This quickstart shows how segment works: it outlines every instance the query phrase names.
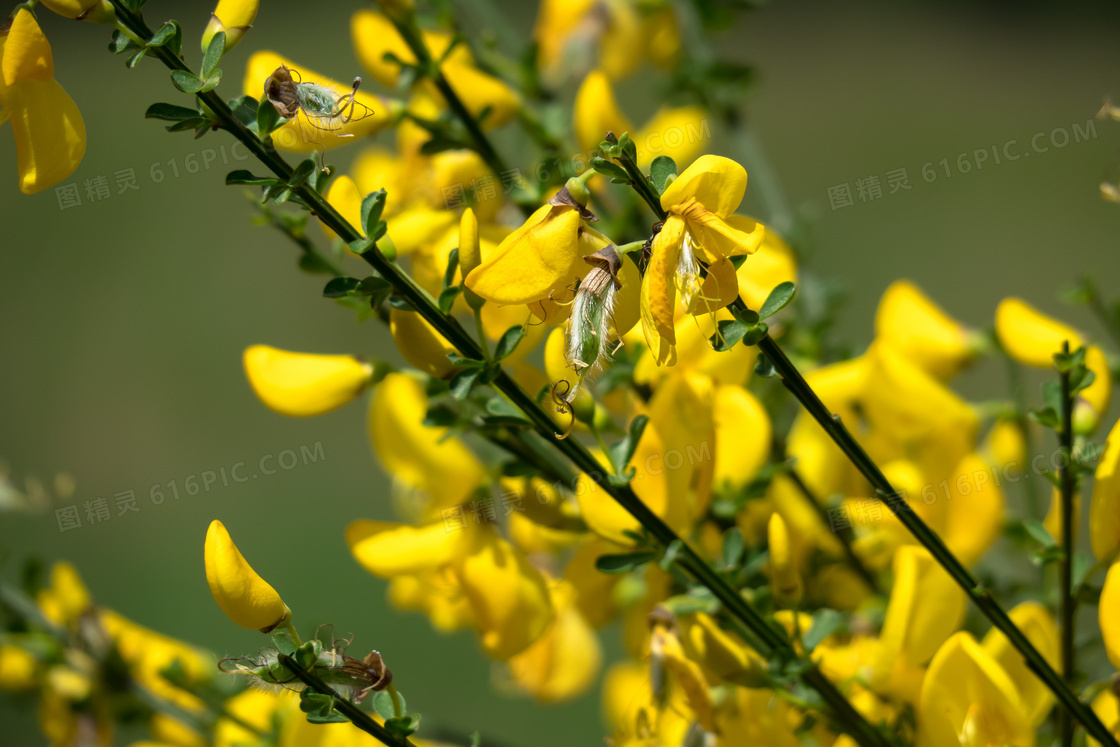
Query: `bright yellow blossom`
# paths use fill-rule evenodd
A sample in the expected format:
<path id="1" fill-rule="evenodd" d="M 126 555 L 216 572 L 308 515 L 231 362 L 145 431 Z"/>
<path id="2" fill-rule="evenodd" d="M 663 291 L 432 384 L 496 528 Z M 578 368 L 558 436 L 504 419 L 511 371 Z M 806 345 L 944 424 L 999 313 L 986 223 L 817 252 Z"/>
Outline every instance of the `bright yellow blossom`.
<path id="1" fill-rule="evenodd" d="M 246 375 L 255 392 L 264 404 L 281 414 L 296 417 L 319 415 L 337 408 L 354 399 L 369 385 L 373 371 L 370 364 L 348 355 L 323 355 L 291 352 L 263 345 L 254 345 L 244 351 L 243 362 Z"/>
<path id="2" fill-rule="evenodd" d="M 576 590 L 568 581 L 559 580 L 550 582 L 549 591 L 555 614 L 552 622 L 539 639 L 522 652 L 512 657 L 508 662 L 513 679 L 519 688 L 543 703 L 561 702 L 580 695 L 593 685 L 602 663 L 602 653 L 599 639 L 576 605 Z"/>
<path id="3" fill-rule="evenodd" d="M 1070 327 L 1043 314 L 1019 298 L 1006 298 L 997 305 L 995 317 L 995 329 L 1001 345 L 1012 358 L 1024 365 L 1041 368 L 1053 367 L 1053 356 L 1062 351 L 1063 342 L 1068 342 L 1071 353 L 1083 344 L 1081 336 Z"/>
<path id="4" fill-rule="evenodd" d="M 275 590 L 254 571 L 237 548 L 221 521 L 214 519 L 207 532 L 205 546 L 205 565 L 207 581 L 215 600 L 224 613 L 234 622 L 242 627 L 268 632 L 290 620 L 291 612 Z"/>
<path id="5" fill-rule="evenodd" d="M 738 283 L 729 256 L 754 253 L 763 239 L 764 228 L 756 223 L 734 225 L 728 220 L 743 198 L 747 181 L 746 171 L 733 160 L 715 156 L 701 156 L 667 187 L 659 202 L 669 215 L 653 242 L 652 253 L 641 287 L 641 317 L 647 345 L 660 365 L 673 365 L 676 360 L 675 308 L 678 294 L 687 312 L 711 313 L 731 302 L 738 293 Z M 699 261 L 708 263 L 708 276 L 701 282 Z"/>
<path id="6" fill-rule="evenodd" d="M 0 25 L 0 125 L 10 119 L 15 139 L 20 190 L 25 194 L 32 194 L 57 184 L 72 174 L 82 160 L 86 146 L 86 133 L 83 120 L 74 102 L 54 77 L 54 65 L 51 47 L 32 13 L 20 7 L 6 30 Z"/>
<path id="7" fill-rule="evenodd" d="M 1098 615 L 1100 628 L 1107 655 L 1114 667 L 1120 670 L 1120 563 L 1114 563 L 1107 573 L 1098 608 Z"/>
<path id="8" fill-rule="evenodd" d="M 1111 562 L 1120 551 L 1120 422 L 1118 422 L 1108 435 L 1104 451 L 1097 464 L 1093 481 L 1089 522 L 1091 546 L 1095 557 L 1102 562 Z"/>
<path id="9" fill-rule="evenodd" d="M 1017 687 L 1028 715 L 1030 725 L 1035 728 L 1042 723 L 1054 704 L 1054 694 L 1027 666 L 1023 658 L 1002 632 L 993 627 L 985 636 L 982 642 L 984 649 L 1007 673 Z M 1058 629 L 1054 618 L 1044 605 L 1029 600 L 1014 607 L 1008 613 L 1011 620 L 1053 668 L 1060 668 Z"/>
<path id="10" fill-rule="evenodd" d="M 949 380 L 977 354 L 977 338 L 958 322 L 951 318 L 913 283 L 907 280 L 900 280 L 891 284 L 883 294 L 876 314 L 875 323 L 877 336 L 919 365 L 928 373 L 940 380 Z"/>
<path id="11" fill-rule="evenodd" d="M 215 35 L 220 32 L 226 33 L 225 48 L 226 52 L 236 46 L 251 27 L 256 17 L 259 7 L 259 0 L 219 0 L 210 20 L 203 33 L 201 45 L 204 53 Z"/>

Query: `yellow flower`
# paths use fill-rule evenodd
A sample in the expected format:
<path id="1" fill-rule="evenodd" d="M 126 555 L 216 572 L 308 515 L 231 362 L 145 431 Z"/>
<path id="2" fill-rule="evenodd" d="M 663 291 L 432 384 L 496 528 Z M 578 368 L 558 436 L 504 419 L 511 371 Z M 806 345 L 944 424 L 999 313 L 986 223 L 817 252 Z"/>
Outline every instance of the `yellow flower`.
<path id="1" fill-rule="evenodd" d="M 598 638 L 576 604 L 576 591 L 567 581 L 551 581 L 549 592 L 555 615 L 553 621 L 539 639 L 522 652 L 512 657 L 508 663 L 513 680 L 519 688 L 543 703 L 560 702 L 571 699 L 585 692 L 594 683 L 602 662 L 602 652 Z"/>
<path id="2" fill-rule="evenodd" d="M 713 411 L 716 438 L 714 480 L 715 486 L 740 487 L 746 485 L 766 462 L 770 453 L 772 428 L 769 416 L 760 402 L 746 389 L 740 386 L 724 385 L 716 388 L 714 392 Z"/>
<path id="3" fill-rule="evenodd" d="M 706 681 L 698 664 L 686 656 L 678 638 L 665 624 L 655 623 L 650 635 L 650 653 L 652 665 L 662 668 L 672 682 L 683 691 L 685 701 L 694 713 L 696 720 L 705 731 L 713 733 L 718 731 L 715 721 L 714 707 Z"/>
<path id="4" fill-rule="evenodd" d="M 353 115 L 343 112 L 337 117 L 315 116 L 310 118 L 302 111 L 272 132 L 272 139 L 276 147 L 287 151 L 305 153 L 321 151 L 356 142 L 360 138 L 375 134 L 390 125 L 403 111 L 402 102 L 359 91 L 353 95 L 357 106 Z M 253 54 L 248 61 L 244 81 L 244 93 L 260 100 L 265 100 L 265 86 L 274 72 L 282 66 L 287 67 L 300 84 L 312 83 L 333 90 L 336 95 L 349 97 L 353 86 L 342 84 L 299 65 L 280 55 L 270 51 L 260 51 Z"/>
<path id="5" fill-rule="evenodd" d="M 368 424 L 371 442 L 375 452 L 386 471 L 404 484 L 428 496 L 433 509 L 462 504 L 486 478 L 485 470 L 473 453 L 457 439 L 447 437 L 448 428 L 423 426 L 428 408 L 428 400 L 421 382 L 410 375 L 393 373 L 386 376 L 376 389 L 370 401 Z"/>
<path id="6" fill-rule="evenodd" d="M 43 5 L 55 13 L 71 19 L 103 23 L 112 22 L 115 18 L 115 13 L 111 5 L 105 0 L 40 0 Z"/>
<path id="7" fill-rule="evenodd" d="M 290 620 L 291 612 L 275 590 L 254 571 L 237 548 L 221 521 L 213 520 L 207 531 L 204 556 L 207 581 L 214 598 L 222 610 L 230 619 L 241 627 L 268 632 Z"/>
<path id="8" fill-rule="evenodd" d="M 229 51 L 240 41 L 251 27 L 256 17 L 259 7 L 259 0 L 219 0 L 208 24 L 203 32 L 201 46 L 204 54 L 212 39 L 217 33 L 222 32 L 226 33 L 225 50 Z"/>
<path id="9" fill-rule="evenodd" d="M 32 194 L 57 184 L 72 174 L 82 159 L 86 146 L 86 133 L 83 120 L 74 102 L 55 79 L 52 51 L 35 18 L 28 10 L 20 7 L 6 32 L 0 28 L 0 125 L 10 118 L 16 143 L 20 190 L 25 194 Z"/>
<path id="10" fill-rule="evenodd" d="M 1091 345 L 1086 348 L 1085 365 L 1095 375 L 1090 385 L 1078 393 L 1073 415 L 1073 429 L 1076 435 L 1091 435 L 1098 427 L 1102 416 L 1107 412 L 1111 401 L 1111 394 L 1113 385 L 1111 369 L 1102 350 L 1097 345 Z"/>
<path id="11" fill-rule="evenodd" d="M 1062 351 L 1063 342 L 1068 342 L 1072 352 L 1082 345 L 1082 337 L 1070 327 L 1047 316 L 1018 298 L 1005 298 L 997 307 L 995 318 L 995 327 L 1000 343 L 1009 356 L 1024 365 L 1042 368 L 1053 367 L 1053 356 Z"/>
<path id="12" fill-rule="evenodd" d="M 286 691 L 271 693 L 254 688 L 250 688 L 224 701 L 222 711 L 235 717 L 237 721 L 226 718 L 220 718 L 215 726 L 214 733 L 214 747 L 234 747 L 256 743 L 261 737 L 240 724 L 256 728 L 260 733 L 267 734 L 272 730 L 274 723 L 296 710 L 299 698 Z"/>
<path id="13" fill-rule="evenodd" d="M 450 33 L 423 30 L 422 39 L 431 57 L 440 61 L 439 68 L 443 76 L 470 113 L 476 119 L 487 109 L 487 117 L 480 122 L 484 130 L 502 126 L 516 115 L 522 104 L 516 92 L 502 81 L 477 69 L 465 44 L 459 44 L 447 55 L 447 50 L 454 38 Z M 396 87 L 402 66 L 385 55 L 392 55 L 405 65 L 416 65 L 417 59 L 395 27 L 384 15 L 368 10 L 360 10 L 352 16 L 351 29 L 352 42 L 357 55 L 364 68 L 379 81 L 389 87 Z M 442 96 L 430 80 L 424 80 L 418 87 L 445 109 Z"/>
<path id="14" fill-rule="evenodd" d="M 1112 688 L 1103 691 L 1095 698 L 1092 704 L 1092 709 L 1105 726 L 1109 729 L 1114 738 L 1120 739 L 1120 699 Z M 1100 747 L 1100 743 L 1091 737 L 1087 737 L 1087 741 L 1090 747 Z"/>
<path id="15" fill-rule="evenodd" d="M 759 687 L 768 681 L 768 664 L 761 656 L 746 644 L 735 633 L 721 629 L 713 618 L 701 611 L 680 616 L 676 620 L 680 630 L 680 643 L 687 657 L 696 662 L 717 682 L 727 682 L 746 687 Z"/>
<path id="16" fill-rule="evenodd" d="M 448 358 L 448 354 L 456 352 L 455 348 L 426 320 L 416 311 L 391 307 L 389 317 L 390 332 L 399 351 L 410 364 L 436 378 L 449 379 L 457 369 Z"/>
<path id="17" fill-rule="evenodd" d="M 1096 467 L 1091 497 L 1089 522 L 1091 546 L 1095 557 L 1101 562 L 1111 562 L 1120 551 L 1120 422 L 1118 422 L 1108 435 L 1104 452 Z"/>
<path id="18" fill-rule="evenodd" d="M 729 256 L 754 253 L 763 239 L 764 228 L 752 221 L 736 226 L 728 220 L 743 198 L 747 181 L 746 171 L 732 160 L 715 156 L 701 156 L 667 187 L 660 200 L 661 207 L 669 214 L 652 245 L 652 255 L 641 285 L 641 316 L 646 342 L 659 365 L 675 364 L 675 308 L 678 293 L 686 312 L 711 313 L 731 302 L 738 293 L 738 283 Z M 708 275 L 701 284 L 699 261 L 708 263 Z"/>
<path id="19" fill-rule="evenodd" d="M 346 527 L 346 540 L 354 557 L 366 570 L 382 578 L 392 578 L 402 575 L 413 575 L 451 564 L 467 550 L 467 531 L 448 531 L 442 522 L 418 527 L 400 523 L 366 520 L 356 520 Z"/>
<path id="20" fill-rule="evenodd" d="M 35 686 L 38 668 L 38 662 L 34 655 L 22 647 L 12 644 L 0 645 L 0 690 L 11 692 L 27 690 Z"/>
<path id="21" fill-rule="evenodd" d="M 460 585 L 474 612 L 483 650 L 493 658 L 504 661 L 525 650 L 543 635 L 554 618 L 553 607 L 544 578 L 514 546 L 484 526 L 469 536 L 469 549 L 455 561 L 454 569 Z"/>
<path id="22" fill-rule="evenodd" d="M 1061 491 L 1055 486 L 1051 492 L 1051 501 L 1047 514 L 1042 522 L 1043 526 L 1056 541 L 1061 542 L 1062 516 L 1062 510 Z M 1074 492 L 1072 520 L 1073 535 L 1076 543 L 1081 513 L 1081 499 L 1080 492 Z"/>
<path id="23" fill-rule="evenodd" d="M 966 598 L 964 593 L 924 548 L 912 545 L 899 547 L 894 558 L 894 582 L 880 638 L 884 659 L 879 662 L 876 670 L 888 675 L 896 658 L 901 658 L 906 664 L 915 666 L 927 663 L 963 621 L 966 610 Z"/>
<path id="24" fill-rule="evenodd" d="M 243 361 L 246 375 L 254 391 L 265 405 L 281 414 L 297 417 L 323 414 L 344 405 L 358 396 L 370 382 L 374 370 L 370 364 L 348 355 L 324 355 L 290 352 L 263 345 L 254 345 L 244 350 Z"/>
<path id="25" fill-rule="evenodd" d="M 796 282 L 798 277 L 796 259 L 791 248 L 773 229 L 767 229 L 758 248 L 737 271 L 739 294 L 750 309 L 759 309 L 774 288 L 782 282 Z M 751 220 L 741 216 L 732 216 L 729 221 L 734 224 Z"/>
<path id="26" fill-rule="evenodd" d="M 942 645 L 930 664 L 922 686 L 918 722 L 919 730 L 917 744 L 926 747 L 987 747 L 991 745 L 1013 745 L 1017 747 L 1033 747 L 1034 733 L 1015 684 L 995 660 L 966 631 L 955 634 Z"/>
<path id="27" fill-rule="evenodd" d="M 1046 717 L 1054 703 L 1053 693 L 1026 665 L 1023 658 L 1002 632 L 993 627 L 985 636 L 982 642 L 983 648 L 1007 673 L 1018 689 L 1032 728 L 1036 728 Z M 1053 668 L 1058 669 L 1060 665 L 1058 629 L 1053 617 L 1043 604 L 1029 601 L 1013 607 L 1008 614 L 1012 621 Z"/>
<path id="28" fill-rule="evenodd" d="M 977 337 L 950 317 L 910 281 L 900 280 L 889 286 L 880 301 L 875 320 L 876 335 L 916 363 L 933 376 L 943 381 L 952 377 L 974 357 L 977 351 Z"/>
<path id="29" fill-rule="evenodd" d="M 775 600 L 784 607 L 794 607 L 800 602 L 803 588 L 800 573 L 794 558 L 793 544 L 785 522 L 779 513 L 773 513 L 768 524 L 768 541 L 770 565 L 770 580 Z"/>
<path id="30" fill-rule="evenodd" d="M 628 131 L 635 145 L 639 167 L 646 169 L 656 156 L 664 155 L 673 158 L 678 164 L 690 162 L 704 151 L 706 142 L 711 136 L 707 112 L 698 106 L 690 106 L 673 108 L 664 107 L 639 129 L 635 129 L 619 107 L 608 76 L 601 70 L 593 70 L 586 76 L 577 93 L 573 110 L 573 130 L 582 149 L 587 152 L 596 151 L 609 130 L 617 136 Z"/>
<path id="31" fill-rule="evenodd" d="M 75 567 L 66 561 L 59 561 L 52 566 L 48 586 L 39 593 L 37 600 L 40 609 L 46 618 L 59 625 L 68 626 L 75 624 L 80 616 L 92 606 L 92 599 Z"/>
<path id="32" fill-rule="evenodd" d="M 1120 669 L 1120 563 L 1114 563 L 1108 571 L 1100 599 L 1098 611 L 1099 623 L 1107 655 L 1114 667 Z"/>

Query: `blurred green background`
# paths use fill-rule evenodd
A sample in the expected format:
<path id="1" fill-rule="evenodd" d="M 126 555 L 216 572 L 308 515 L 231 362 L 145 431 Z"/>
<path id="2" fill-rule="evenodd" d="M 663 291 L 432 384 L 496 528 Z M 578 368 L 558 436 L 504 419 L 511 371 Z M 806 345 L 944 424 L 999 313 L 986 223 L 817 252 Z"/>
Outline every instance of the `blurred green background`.
<path id="1" fill-rule="evenodd" d="M 384 653 L 412 707 L 450 730 L 543 747 L 601 743 L 598 691 L 567 705 L 544 707 L 490 688 L 491 668 L 469 633 L 444 638 L 421 617 L 394 612 L 384 601 L 385 584 L 357 568 L 341 537 L 353 517 L 390 518 L 388 482 L 369 452 L 362 403 L 314 420 L 285 419 L 262 407 L 241 375 L 240 352 L 253 342 L 315 352 L 353 352 L 395 357 L 384 329 L 318 297 L 324 280 L 295 270 L 296 250 L 274 232 L 249 224 L 250 206 L 237 189 L 226 188 L 221 152 L 231 141 L 220 133 L 195 141 L 142 118 L 147 104 L 160 100 L 184 103 L 154 61 L 131 71 L 106 51 L 109 29 L 67 22 L 44 9 L 38 14 L 54 48 L 57 78 L 79 104 L 88 130 L 88 152 L 71 181 L 80 187 L 83 205 L 60 211 L 54 189 L 26 197 L 17 190 L 15 149 L 6 128 L 0 128 L 0 454 L 17 484 L 67 471 L 78 486 L 64 506 L 135 490 L 141 511 L 60 534 L 54 514 L 0 515 L 0 545 L 9 556 L 4 573 L 13 579 L 18 558 L 69 559 L 80 568 L 97 601 L 144 624 L 227 655 L 253 651 L 264 639 L 230 624 L 210 599 L 202 570 L 202 542 L 208 521 L 220 517 L 257 569 L 279 589 L 305 628 L 321 621 Z M 1083 309 L 1062 307 L 1055 292 L 1083 272 L 1094 274 L 1107 295 L 1120 295 L 1120 207 L 1101 201 L 1097 185 L 1118 156 L 1120 123 L 1095 121 L 1089 139 L 996 165 L 989 149 L 1017 139 L 1010 152 L 1025 152 L 1034 133 L 1085 125 L 1120 84 L 1116 47 L 1120 16 L 1110 6 L 1091 4 L 788 2 L 765 6 L 720 37 L 720 53 L 758 66 L 759 84 L 745 111 L 792 205 L 813 220 L 804 248 L 816 273 L 842 283 L 850 293 L 838 331 L 858 349 L 871 340 L 873 311 L 883 289 L 895 278 L 911 277 L 960 320 L 987 327 L 1000 297 L 1017 294 L 1099 338 L 1104 334 Z M 243 62 L 254 49 L 274 49 L 341 80 L 360 72 L 350 47 L 348 15 L 366 2 L 310 4 L 265 0 L 252 33 L 225 61 L 227 97 L 238 96 Z M 245 461 L 250 474 L 260 458 L 318 444 L 325 459 L 274 474 L 186 496 L 183 480 Z M 192 60 L 210 3 L 151 1 L 145 12 L 151 25 L 172 16 L 182 20 Z M 656 75 L 638 75 L 619 88 L 623 105 L 637 123 L 658 106 Z M 881 178 L 883 197 L 833 211 L 826 190 L 873 174 Z M 28 711 L 0 699 L 6 744 L 41 744 Z M 1002 395 L 1002 369 L 989 363 L 957 384 L 973 398 Z M 529 3 L 505 2 L 502 11 L 527 37 L 534 11 Z M 81 183 L 107 176 L 112 196 L 90 203 Z M 957 155 L 988 149 L 984 168 L 958 173 Z M 219 148 L 211 168 L 187 174 L 184 158 Z M 906 168 L 912 190 L 889 194 L 886 172 Z M 181 496 L 153 506 L 148 491 L 175 480 Z M 134 168 L 139 189 L 117 194 L 114 173 Z M 712 152 L 737 155 L 717 127 Z M 610 631 L 609 659 L 618 656 L 617 633 Z M 921 179 L 926 162 L 937 171 L 932 184 Z M 337 151 L 331 161 L 344 166 L 352 154 Z M 748 186 L 748 208 L 762 209 Z M 168 175 L 156 184 L 153 165 Z"/>

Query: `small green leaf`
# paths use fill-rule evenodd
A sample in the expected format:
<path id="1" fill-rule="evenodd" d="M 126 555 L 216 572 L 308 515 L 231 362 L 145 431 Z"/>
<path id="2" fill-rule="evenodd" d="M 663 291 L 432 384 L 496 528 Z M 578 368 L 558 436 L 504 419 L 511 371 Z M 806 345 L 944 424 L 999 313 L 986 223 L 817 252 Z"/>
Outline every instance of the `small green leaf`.
<path id="1" fill-rule="evenodd" d="M 284 120 L 271 102 L 266 99 L 262 99 L 259 103 L 256 114 L 257 130 L 259 136 L 264 138 L 270 135 L 279 125 Z"/>
<path id="2" fill-rule="evenodd" d="M 624 132 L 618 139 L 618 146 L 621 154 L 632 162 L 636 164 L 637 160 L 636 147 L 628 132 Z"/>
<path id="3" fill-rule="evenodd" d="M 367 238 L 363 238 L 350 242 L 348 245 L 349 250 L 355 254 L 360 255 L 374 247 L 374 240 Z"/>
<path id="4" fill-rule="evenodd" d="M 174 86 L 179 90 L 186 93 L 198 93 L 204 87 L 204 82 L 192 73 L 187 71 L 173 70 L 170 75 Z"/>
<path id="5" fill-rule="evenodd" d="M 718 352 L 723 352 L 731 349 L 742 340 L 750 327 L 736 319 L 722 320 L 717 321 L 718 332 L 709 338 L 709 342 L 712 348 Z"/>
<path id="6" fill-rule="evenodd" d="M 300 162 L 293 171 L 292 175 L 288 182 L 289 186 L 296 188 L 306 183 L 311 174 L 316 170 L 317 166 L 314 159 L 309 158 Z"/>
<path id="7" fill-rule="evenodd" d="M 392 696 L 387 690 L 382 690 L 374 692 L 372 703 L 375 712 L 385 720 L 393 719 L 395 714 Z M 397 695 L 400 701 L 400 705 L 402 714 L 407 714 L 406 702 L 403 695 L 398 691 Z"/>
<path id="8" fill-rule="evenodd" d="M 274 186 L 282 184 L 279 179 L 272 177 L 263 177 L 257 176 L 246 170 L 236 170 L 229 173 L 226 178 L 226 185 Z"/>
<path id="9" fill-rule="evenodd" d="M 531 422 L 514 406 L 502 397 L 496 396 L 488 400 L 485 407 L 487 414 L 483 419 L 485 425 L 507 427 L 526 427 L 531 426 Z"/>
<path id="10" fill-rule="evenodd" d="M 723 537 L 722 552 L 724 566 L 728 569 L 732 569 L 737 567 L 741 559 L 744 548 L 744 540 L 741 531 L 736 527 L 732 527 L 726 531 Z"/>
<path id="11" fill-rule="evenodd" d="M 441 311 L 445 314 L 450 313 L 451 309 L 462 290 L 461 286 L 453 286 L 442 290 L 438 298 L 438 305 Z"/>
<path id="12" fill-rule="evenodd" d="M 147 48 L 140 48 L 129 57 L 126 61 L 126 66 L 129 68 L 135 68 L 147 53 Z"/>
<path id="13" fill-rule="evenodd" d="M 108 48 L 113 54 L 119 54 L 124 52 L 131 47 L 135 47 L 130 38 L 118 30 L 114 30 L 112 34 L 112 38 Z"/>
<path id="14" fill-rule="evenodd" d="M 773 365 L 772 361 L 760 352 L 754 369 L 755 375 L 766 378 L 772 377 L 776 375 L 776 370 Z"/>
<path id="15" fill-rule="evenodd" d="M 179 121 L 199 118 L 200 112 L 193 108 L 186 107 L 165 103 L 155 103 L 148 107 L 145 113 L 145 118 L 162 120 L 167 121 Z"/>
<path id="16" fill-rule="evenodd" d="M 768 326 L 764 321 L 747 328 L 746 334 L 742 337 L 742 344 L 749 346 L 757 345 L 768 333 Z"/>
<path id="17" fill-rule="evenodd" d="M 666 548 L 659 561 L 660 567 L 664 570 L 669 570 L 679 558 L 684 547 L 683 542 L 679 539 L 674 539 Z"/>
<path id="18" fill-rule="evenodd" d="M 370 276 L 362 279 L 356 290 L 360 295 L 372 295 L 383 292 L 392 288 L 391 284 L 383 278 L 378 276 Z"/>
<path id="19" fill-rule="evenodd" d="M 217 67 L 225 50 L 226 36 L 224 31 L 220 31 L 213 36 L 204 54 L 201 71 L 202 77 L 209 78 L 213 73 Z"/>
<path id="20" fill-rule="evenodd" d="M 623 181 L 629 181 L 629 176 L 623 168 L 612 162 L 598 156 L 590 158 L 590 166 L 598 173 Z"/>
<path id="21" fill-rule="evenodd" d="M 167 21 L 153 35 L 151 41 L 146 45 L 150 48 L 164 46 L 174 39 L 177 35 L 181 35 L 181 27 L 177 21 Z"/>
<path id="22" fill-rule="evenodd" d="M 648 416 L 643 414 L 637 416 L 630 422 L 627 435 L 617 443 L 610 447 L 610 458 L 616 474 L 620 475 L 625 472 L 635 452 L 649 420 Z"/>
<path id="23" fill-rule="evenodd" d="M 650 177 L 653 184 L 659 194 L 664 192 L 665 188 L 670 177 L 678 174 L 678 167 L 674 160 L 668 156 L 662 155 L 656 157 L 652 162 L 650 166 Z"/>
<path id="24" fill-rule="evenodd" d="M 290 656 L 296 652 L 296 647 L 290 635 L 287 631 L 277 631 L 272 634 L 272 641 L 279 653 Z"/>
<path id="25" fill-rule="evenodd" d="M 776 286 L 769 294 L 758 313 L 759 319 L 762 320 L 772 316 L 782 309 L 792 301 L 796 292 L 796 287 L 794 283 L 789 281 L 785 281 Z"/>
<path id="26" fill-rule="evenodd" d="M 323 296 L 327 298 L 339 298 L 348 295 L 359 287 L 360 283 L 358 279 L 350 277 L 334 278 L 327 283 L 323 291 Z"/>
<path id="27" fill-rule="evenodd" d="M 259 106 L 257 100 L 251 96 L 244 95 L 236 99 L 231 100 L 227 102 L 232 112 L 240 122 L 251 129 L 255 128 L 256 114 Z"/>
<path id="28" fill-rule="evenodd" d="M 449 382 L 450 393 L 455 399 L 462 400 L 468 397 L 473 388 L 485 371 L 483 368 L 467 368 L 456 373 Z"/>
<path id="29" fill-rule="evenodd" d="M 219 85 L 222 75 L 222 69 L 218 69 L 206 78 L 200 90 L 203 93 L 211 91 Z"/>
<path id="30" fill-rule="evenodd" d="M 811 652 L 824 640 L 829 636 L 846 628 L 847 624 L 847 617 L 842 613 L 834 609 L 823 608 L 814 613 L 812 624 L 802 638 L 802 642 L 807 652 Z"/>
<path id="31" fill-rule="evenodd" d="M 499 340 L 495 350 L 494 359 L 497 361 L 503 360 L 514 352 L 527 333 L 525 325 L 518 325 L 508 329 Z"/>
<path id="32" fill-rule="evenodd" d="M 1039 520 L 1027 520 L 1022 522 L 1023 527 L 1032 538 L 1044 547 L 1048 547 L 1055 546 L 1057 543 Z"/>
<path id="33" fill-rule="evenodd" d="M 595 565 L 600 572 L 607 574 L 618 574 L 627 573 L 644 564 L 659 558 L 660 552 L 647 550 L 632 553 L 614 554 L 603 555 L 596 558 Z"/>
<path id="34" fill-rule="evenodd" d="M 398 718 L 391 718 L 386 720 L 384 725 L 386 730 L 392 735 L 399 739 L 404 739 L 415 733 L 419 728 L 421 716 L 418 712 Z"/>
<path id="35" fill-rule="evenodd" d="M 367 237 L 373 238 L 384 208 L 387 195 L 386 190 L 382 188 L 371 193 L 364 198 L 361 205 L 361 225 Z"/>
<path id="36" fill-rule="evenodd" d="M 446 289 L 452 285 L 459 266 L 459 251 L 457 247 L 450 252 L 447 265 L 444 273 L 442 287 Z"/>
<path id="37" fill-rule="evenodd" d="M 1060 422 L 1059 417 L 1056 411 L 1053 407 L 1048 406 L 1040 409 L 1033 409 L 1028 411 L 1028 417 L 1043 426 L 1055 430 L 1060 429 Z"/>

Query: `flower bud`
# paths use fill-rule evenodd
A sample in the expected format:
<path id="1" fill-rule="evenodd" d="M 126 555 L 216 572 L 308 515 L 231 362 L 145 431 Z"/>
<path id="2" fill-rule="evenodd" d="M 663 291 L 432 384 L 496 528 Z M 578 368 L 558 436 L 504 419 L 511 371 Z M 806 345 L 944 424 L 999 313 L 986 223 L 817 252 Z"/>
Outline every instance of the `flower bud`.
<path id="1" fill-rule="evenodd" d="M 793 607 L 799 603 L 802 593 L 802 582 L 796 564 L 791 539 L 785 523 L 780 514 L 774 512 L 769 520 L 768 529 L 768 536 L 772 590 L 777 601 L 784 606 Z"/>
<path id="2" fill-rule="evenodd" d="M 357 397 L 372 380 L 373 366 L 350 355 L 322 355 L 291 352 L 263 345 L 255 345 L 245 349 L 243 363 L 248 380 L 254 391 L 264 404 L 280 414 L 296 417 L 318 415 L 340 407 Z"/>
<path id="3" fill-rule="evenodd" d="M 60 15 L 71 19 L 99 23 L 109 23 L 115 21 L 115 13 L 110 3 L 105 0 L 40 0 L 42 4 L 52 11 Z"/>
<path id="4" fill-rule="evenodd" d="M 1120 668 L 1120 562 L 1112 565 L 1107 574 L 1099 602 L 1099 623 L 1107 656 L 1114 667 Z"/>
<path id="5" fill-rule="evenodd" d="M 259 6 L 259 0 L 220 0 L 202 36 L 201 47 L 204 54 L 214 36 L 219 32 L 225 32 L 226 37 L 224 50 L 228 52 L 237 44 L 251 27 L 257 14 Z"/>
<path id="6" fill-rule="evenodd" d="M 215 601 L 226 615 L 239 626 L 267 633 L 290 620 L 291 612 L 276 591 L 254 571 L 237 548 L 221 521 L 213 520 L 206 534 L 204 557 L 207 581 Z"/>

